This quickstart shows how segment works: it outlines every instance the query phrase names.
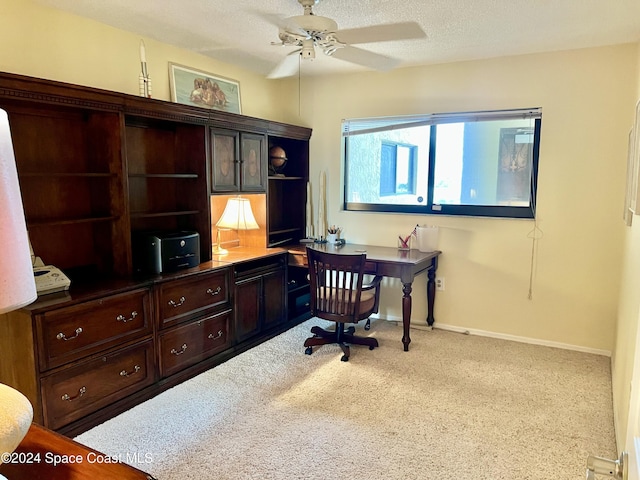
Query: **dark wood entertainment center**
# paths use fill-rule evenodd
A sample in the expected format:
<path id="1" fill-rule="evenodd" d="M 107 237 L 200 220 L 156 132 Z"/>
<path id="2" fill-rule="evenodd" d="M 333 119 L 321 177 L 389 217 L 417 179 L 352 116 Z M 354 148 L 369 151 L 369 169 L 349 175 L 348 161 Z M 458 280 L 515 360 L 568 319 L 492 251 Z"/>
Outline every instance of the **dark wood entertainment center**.
<path id="1" fill-rule="evenodd" d="M 33 304 L 0 318 L 0 380 L 27 395 L 34 408 L 34 421 L 64 434 L 75 435 L 262 342 L 307 318 L 305 281 L 296 274 L 289 277 L 287 245 L 296 243 L 305 236 L 306 185 L 309 177 L 309 128 L 141 97 L 0 72 L 0 107 L 8 112 L 29 235 L 36 254 L 71 277 L 71 290 L 42 296 Z M 263 193 L 266 211 L 264 245 L 233 248 L 228 256 L 212 257 L 211 194 Z M 149 230 L 199 232 L 201 265 L 169 274 L 145 275 L 136 273 L 132 235 Z M 216 146 L 222 141 L 233 147 L 231 181 L 223 181 L 216 174 L 216 162 L 222 161 Z M 244 144 L 259 146 L 258 182 L 245 181 Z M 283 176 L 268 176 L 268 149 L 273 146 L 283 147 L 288 158 Z"/>

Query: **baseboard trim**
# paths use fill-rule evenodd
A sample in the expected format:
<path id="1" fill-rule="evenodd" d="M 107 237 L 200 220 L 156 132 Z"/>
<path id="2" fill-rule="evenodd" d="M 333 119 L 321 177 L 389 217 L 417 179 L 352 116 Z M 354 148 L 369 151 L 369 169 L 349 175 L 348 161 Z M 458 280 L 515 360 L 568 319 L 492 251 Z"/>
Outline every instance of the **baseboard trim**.
<path id="1" fill-rule="evenodd" d="M 436 322 L 432 328 L 463 334 L 482 336 L 524 343 L 576 351 L 609 357 L 612 355 L 611 351 L 586 347 L 582 346 L 533 338 L 500 333 L 476 329 L 472 329 Z M 431 330 L 431 327 L 412 323 L 410 328 L 420 330 Z M 377 318 L 398 323 L 403 321 L 399 318 L 388 318 L 377 317 Z"/>

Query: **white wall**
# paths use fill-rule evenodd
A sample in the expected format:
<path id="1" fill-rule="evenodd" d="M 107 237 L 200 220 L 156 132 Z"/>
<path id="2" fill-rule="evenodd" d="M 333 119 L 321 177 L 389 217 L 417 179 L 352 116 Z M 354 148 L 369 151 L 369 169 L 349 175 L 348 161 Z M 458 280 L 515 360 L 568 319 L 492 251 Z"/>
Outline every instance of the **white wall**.
<path id="1" fill-rule="evenodd" d="M 438 323 L 583 347 L 594 351 L 611 352 L 614 345 L 624 230 L 621 214 L 625 184 L 627 138 L 635 91 L 636 46 L 632 45 L 619 46 L 395 70 L 388 73 L 369 73 L 302 80 L 300 107 L 302 121 L 313 126 L 311 145 L 311 178 L 315 181 L 314 195 L 317 200 L 317 179 L 321 169 L 328 173 L 328 223 L 342 225 L 348 242 L 395 246 L 397 235 L 410 232 L 416 224 L 439 224 L 441 257 L 439 272 L 446 280 L 446 290 L 437 294 L 435 316 Z M 532 299 L 528 299 L 532 249 L 533 221 L 341 212 L 341 176 L 340 124 L 341 118 L 421 113 L 518 108 L 522 107 L 543 107 L 538 196 L 538 226 L 543 233 L 533 267 Z M 381 315 L 388 318 L 401 318 L 400 284 L 387 282 Z M 414 321 L 423 324 L 425 315 L 424 284 L 422 279 L 414 285 Z"/>
<path id="2" fill-rule="evenodd" d="M 624 444 L 626 436 L 627 420 L 634 368 L 640 368 L 640 365 L 634 365 L 639 332 L 640 296 L 640 216 L 635 215 L 632 220 L 632 226 L 624 229 L 624 236 L 622 248 L 623 262 L 617 320 L 617 333 L 614 354 L 612 358 L 612 374 L 614 409 L 616 424 L 616 433 L 619 450 L 632 448 Z M 637 64 L 636 87 L 634 99 L 636 103 L 640 100 L 640 44 L 636 51 Z M 634 119 L 631 111 L 626 121 L 632 126 Z"/>

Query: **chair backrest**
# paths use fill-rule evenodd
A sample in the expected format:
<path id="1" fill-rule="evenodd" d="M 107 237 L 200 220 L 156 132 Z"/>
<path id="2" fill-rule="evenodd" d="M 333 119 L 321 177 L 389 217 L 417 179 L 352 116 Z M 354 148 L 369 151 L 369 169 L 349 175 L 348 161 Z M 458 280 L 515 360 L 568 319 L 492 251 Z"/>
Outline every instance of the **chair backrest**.
<path id="1" fill-rule="evenodd" d="M 361 319 L 361 301 L 363 278 L 366 258 L 366 254 L 336 254 L 323 252 L 307 247 L 307 254 L 309 270 L 310 290 L 310 305 L 312 315 L 332 321 L 347 323 L 355 323 Z"/>

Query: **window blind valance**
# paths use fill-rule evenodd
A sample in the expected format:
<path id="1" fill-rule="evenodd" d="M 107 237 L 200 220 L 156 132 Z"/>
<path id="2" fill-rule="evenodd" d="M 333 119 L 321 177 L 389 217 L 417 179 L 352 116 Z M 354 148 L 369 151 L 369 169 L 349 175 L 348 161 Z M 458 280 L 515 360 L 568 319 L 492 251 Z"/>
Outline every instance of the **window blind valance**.
<path id="1" fill-rule="evenodd" d="M 518 109 L 487 111 L 444 113 L 364 118 L 342 119 L 342 136 L 345 137 L 376 132 L 410 128 L 436 124 L 473 122 L 495 120 L 524 119 L 539 119 L 542 115 L 541 108 Z"/>

